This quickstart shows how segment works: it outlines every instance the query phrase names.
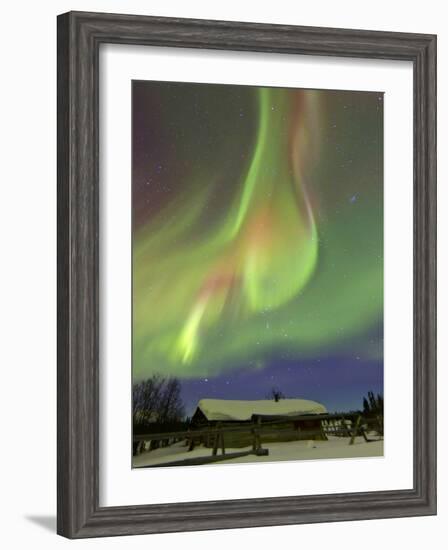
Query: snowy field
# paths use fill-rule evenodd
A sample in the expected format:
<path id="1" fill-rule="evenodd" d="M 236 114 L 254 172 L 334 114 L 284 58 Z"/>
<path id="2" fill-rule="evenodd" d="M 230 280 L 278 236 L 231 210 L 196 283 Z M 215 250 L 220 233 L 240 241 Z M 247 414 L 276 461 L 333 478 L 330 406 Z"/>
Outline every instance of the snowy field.
<path id="1" fill-rule="evenodd" d="M 264 444 L 263 448 L 269 449 L 269 456 L 263 456 L 249 455 L 217 462 L 216 465 L 239 463 L 252 463 L 282 461 L 326 459 L 383 456 L 383 440 L 365 442 L 362 437 L 357 437 L 354 445 L 349 445 L 349 438 L 330 437 L 328 441 L 317 441 L 313 440 L 269 443 Z M 189 453 L 183 441 L 171 446 L 143 453 L 133 458 L 133 467 L 155 466 L 175 461 L 212 455 L 211 449 L 199 446 Z M 227 454 L 251 449 L 250 448 L 226 449 Z M 222 455 L 219 451 L 218 456 Z"/>

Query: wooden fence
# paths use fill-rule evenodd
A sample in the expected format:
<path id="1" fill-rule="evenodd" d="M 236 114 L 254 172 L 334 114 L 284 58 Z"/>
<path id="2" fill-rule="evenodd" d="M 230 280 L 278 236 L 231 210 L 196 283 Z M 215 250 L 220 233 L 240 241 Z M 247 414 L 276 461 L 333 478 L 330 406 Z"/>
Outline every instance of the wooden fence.
<path id="1" fill-rule="evenodd" d="M 280 430 L 282 437 L 287 437 L 291 440 L 319 438 L 326 440 L 329 436 L 348 437 L 350 446 L 354 444 L 356 437 L 361 436 L 367 442 L 374 441 L 367 436 L 368 429 L 376 429 L 378 433 L 382 435 L 382 418 L 367 419 L 358 414 L 321 414 L 319 415 L 273 416 L 253 415 L 250 422 L 231 423 L 217 422 L 215 426 L 180 431 L 138 434 L 134 435 L 134 451 L 140 443 L 149 441 L 164 442 L 167 446 L 178 441 L 184 441 L 190 452 L 199 444 L 203 444 L 211 448 L 211 455 L 180 460 L 158 464 L 157 467 L 202 464 L 211 463 L 249 455 L 264 456 L 269 454 L 269 449 L 262 447 L 262 441 L 279 434 L 279 425 L 292 424 L 299 424 L 304 421 L 318 421 L 320 429 L 309 429 L 293 428 Z M 237 434 L 249 435 L 252 449 L 238 452 L 226 452 L 226 437 Z"/>

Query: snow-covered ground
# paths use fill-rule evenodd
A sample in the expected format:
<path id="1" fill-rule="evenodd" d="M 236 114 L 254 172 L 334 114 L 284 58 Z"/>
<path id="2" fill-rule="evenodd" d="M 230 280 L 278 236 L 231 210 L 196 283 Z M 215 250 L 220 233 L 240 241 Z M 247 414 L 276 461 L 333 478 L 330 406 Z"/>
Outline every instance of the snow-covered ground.
<path id="1" fill-rule="evenodd" d="M 296 441 L 276 443 L 266 443 L 262 447 L 269 449 L 269 456 L 263 456 L 249 455 L 219 462 L 216 464 L 271 462 L 285 460 L 305 460 L 337 458 L 349 458 L 362 457 L 383 456 L 383 440 L 365 442 L 362 437 L 357 437 L 354 445 L 349 445 L 349 438 L 330 437 L 328 441 Z M 133 466 L 136 467 L 161 465 L 169 462 L 211 455 L 211 449 L 202 446 L 196 447 L 193 451 L 188 452 L 184 442 L 180 442 L 171 446 L 143 453 L 133 458 Z M 239 452 L 250 449 L 234 449 L 228 448 L 225 453 Z"/>

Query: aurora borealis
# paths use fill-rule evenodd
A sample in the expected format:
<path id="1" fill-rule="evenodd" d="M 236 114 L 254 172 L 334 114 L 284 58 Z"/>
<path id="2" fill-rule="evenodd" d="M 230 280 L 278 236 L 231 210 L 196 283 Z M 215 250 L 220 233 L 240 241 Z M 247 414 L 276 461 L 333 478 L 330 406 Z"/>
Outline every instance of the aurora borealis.
<path id="1" fill-rule="evenodd" d="M 329 408 L 353 406 L 369 389 L 382 392 L 383 326 L 383 228 L 382 137 L 383 109 L 381 93 L 332 91 L 133 81 L 133 376 L 136 381 L 157 372 L 177 376 L 184 384 L 184 398 L 190 410 L 197 398 L 210 397 L 260 399 L 278 380 L 287 396 L 324 400 Z"/>

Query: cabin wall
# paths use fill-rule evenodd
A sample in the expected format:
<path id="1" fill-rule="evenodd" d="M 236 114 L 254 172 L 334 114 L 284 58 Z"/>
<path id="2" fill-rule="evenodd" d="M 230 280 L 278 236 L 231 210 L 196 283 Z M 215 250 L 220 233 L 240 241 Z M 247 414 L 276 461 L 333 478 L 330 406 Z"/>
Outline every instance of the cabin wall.
<path id="1" fill-rule="evenodd" d="M 318 420 L 308 421 L 278 423 L 271 427 L 261 424 L 259 426 L 262 443 L 266 443 L 285 442 L 303 440 L 318 440 L 327 439 L 321 433 L 321 422 Z M 226 448 L 244 448 L 252 445 L 253 437 L 251 430 L 255 425 L 252 421 L 240 422 L 233 422 L 219 423 L 223 429 L 230 427 L 245 427 L 248 429 L 241 432 L 232 433 L 228 432 L 224 434 Z M 213 447 L 214 441 L 213 434 L 202 438 L 201 443 L 208 447 Z M 214 421 L 210 421 L 206 424 L 200 426 L 204 428 L 218 429 L 218 422 Z M 309 431 L 320 432 L 317 434 L 309 435 Z"/>

